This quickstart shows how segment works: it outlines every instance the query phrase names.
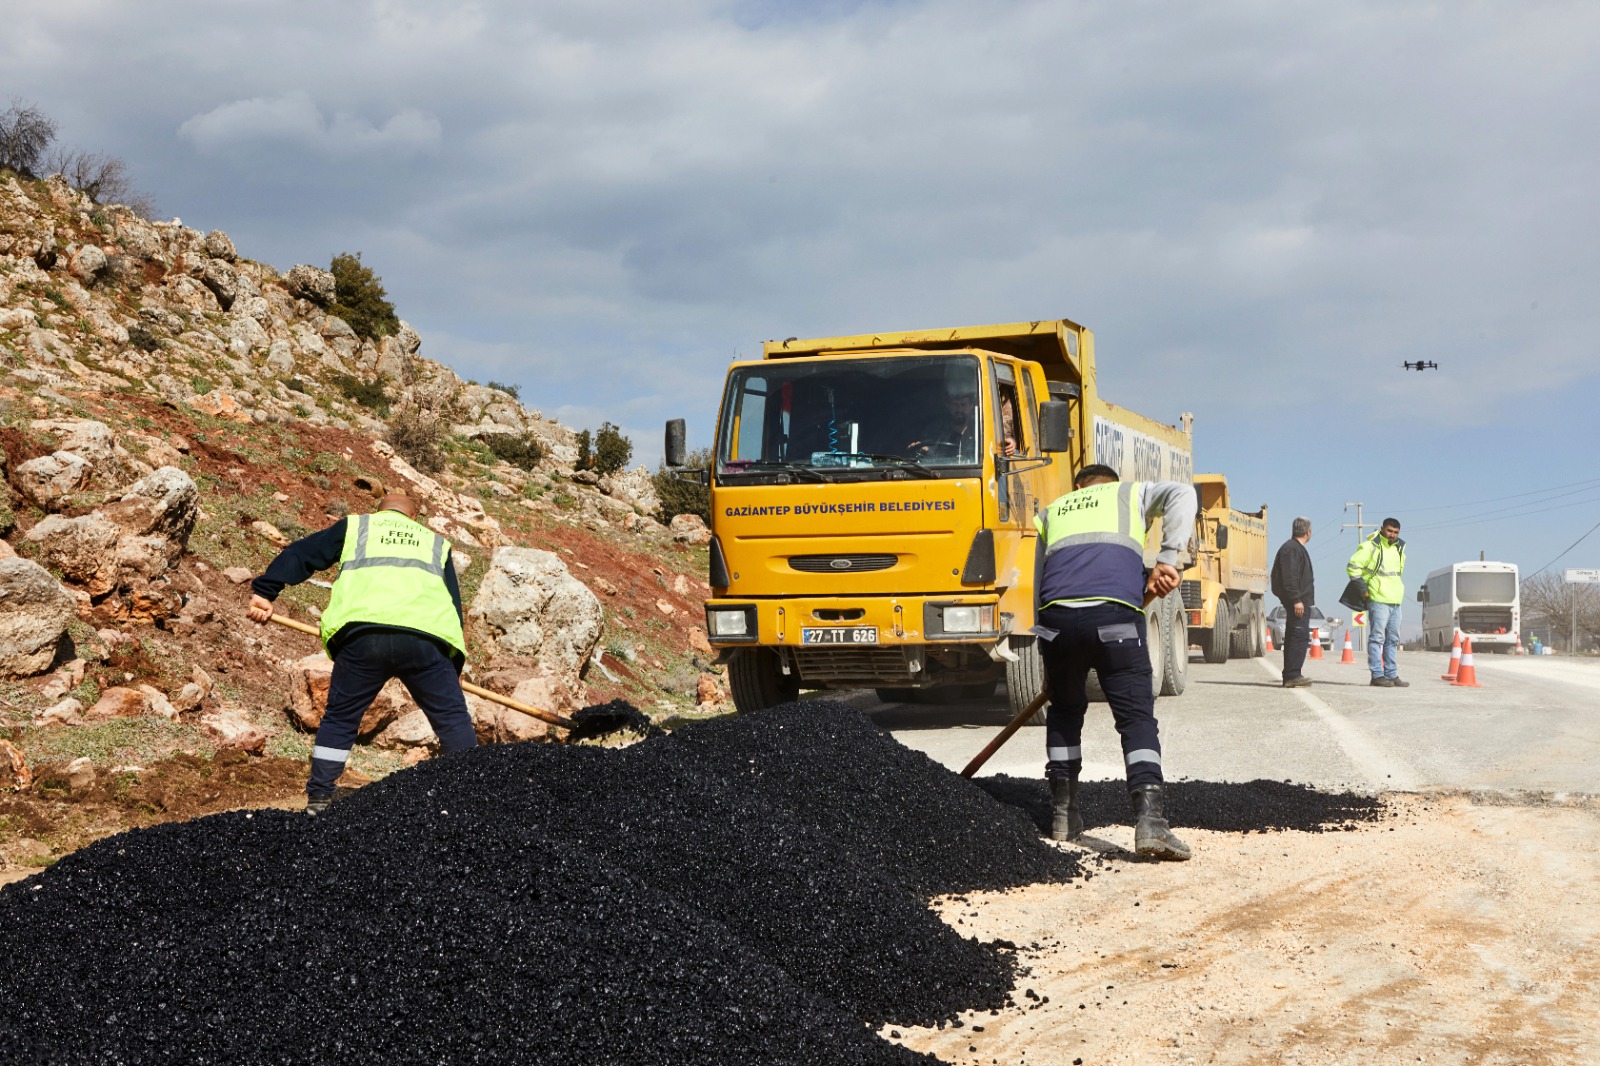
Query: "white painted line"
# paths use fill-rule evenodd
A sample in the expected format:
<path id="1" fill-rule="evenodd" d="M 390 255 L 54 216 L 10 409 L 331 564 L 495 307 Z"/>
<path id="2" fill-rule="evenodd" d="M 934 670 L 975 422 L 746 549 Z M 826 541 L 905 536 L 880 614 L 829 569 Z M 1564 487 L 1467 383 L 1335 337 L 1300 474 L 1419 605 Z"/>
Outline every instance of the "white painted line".
<path id="1" fill-rule="evenodd" d="M 1365 774 L 1373 787 L 1382 790 L 1414 791 L 1420 787 L 1420 780 L 1416 772 L 1406 763 L 1390 755 L 1351 722 L 1304 688 L 1287 689 L 1324 723 L 1359 772 Z M 1281 669 L 1264 658 L 1254 660 L 1270 675 L 1281 677 Z"/>

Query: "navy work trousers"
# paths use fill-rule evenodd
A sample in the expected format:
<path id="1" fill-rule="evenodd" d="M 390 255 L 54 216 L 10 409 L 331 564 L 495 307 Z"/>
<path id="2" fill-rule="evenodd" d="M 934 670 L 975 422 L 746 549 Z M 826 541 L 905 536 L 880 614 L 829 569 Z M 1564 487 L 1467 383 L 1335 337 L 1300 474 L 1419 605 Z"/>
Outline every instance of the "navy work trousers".
<path id="1" fill-rule="evenodd" d="M 362 717 L 385 684 L 397 676 L 426 715 L 445 753 L 477 746 L 475 732 L 455 667 L 437 643 L 416 633 L 393 630 L 373 630 L 358 635 L 339 651 L 332 670 L 327 708 L 316 735 L 306 792 L 313 797 L 330 797 L 349 757 Z"/>
<path id="2" fill-rule="evenodd" d="M 1081 735 L 1088 704 L 1085 686 L 1089 669 L 1094 669 L 1110 705 L 1123 750 L 1128 787 L 1163 783 L 1158 726 L 1154 713 L 1153 673 L 1148 655 L 1146 615 L 1124 604 L 1107 603 L 1079 608 L 1047 607 L 1039 613 L 1040 625 L 1058 632 L 1056 639 L 1041 642 L 1040 649 L 1051 695 L 1046 718 L 1047 778 L 1076 777 L 1082 766 Z"/>

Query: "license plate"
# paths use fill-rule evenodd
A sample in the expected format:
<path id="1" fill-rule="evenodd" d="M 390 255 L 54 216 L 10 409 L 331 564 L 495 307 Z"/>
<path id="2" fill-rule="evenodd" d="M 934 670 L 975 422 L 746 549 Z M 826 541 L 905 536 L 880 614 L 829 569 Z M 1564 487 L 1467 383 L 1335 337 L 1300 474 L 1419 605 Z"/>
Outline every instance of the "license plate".
<path id="1" fill-rule="evenodd" d="M 806 645 L 829 644 L 878 644 L 878 630 L 874 627 L 802 627 L 802 643 Z"/>

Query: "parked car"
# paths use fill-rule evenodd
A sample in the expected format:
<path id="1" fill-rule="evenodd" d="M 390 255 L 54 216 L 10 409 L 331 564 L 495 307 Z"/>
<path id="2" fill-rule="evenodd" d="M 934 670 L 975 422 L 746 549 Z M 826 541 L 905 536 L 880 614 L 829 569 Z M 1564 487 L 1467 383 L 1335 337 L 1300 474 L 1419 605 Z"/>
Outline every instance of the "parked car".
<path id="1" fill-rule="evenodd" d="M 1319 607 L 1313 606 L 1310 609 L 1310 626 L 1315 632 L 1320 626 L 1320 641 L 1325 652 L 1333 647 L 1336 629 L 1342 624 L 1342 619 L 1327 617 Z M 1282 650 L 1285 629 L 1286 611 L 1284 606 L 1278 605 L 1267 616 L 1267 623 L 1276 649 Z"/>

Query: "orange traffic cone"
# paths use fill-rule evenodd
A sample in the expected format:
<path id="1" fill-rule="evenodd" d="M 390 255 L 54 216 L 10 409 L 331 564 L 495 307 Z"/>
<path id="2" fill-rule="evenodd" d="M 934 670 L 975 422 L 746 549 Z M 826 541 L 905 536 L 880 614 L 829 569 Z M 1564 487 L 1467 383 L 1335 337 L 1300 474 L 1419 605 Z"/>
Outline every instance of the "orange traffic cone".
<path id="1" fill-rule="evenodd" d="M 1520 639 L 1520 632 L 1516 636 L 1516 642 L 1513 650 L 1513 654 L 1519 656 L 1526 655 L 1526 651 Z"/>
<path id="2" fill-rule="evenodd" d="M 1450 663 L 1447 672 L 1440 676 L 1442 680 L 1454 682 L 1458 675 L 1462 653 L 1462 645 L 1460 633 L 1458 629 L 1454 634 Z"/>
<path id="3" fill-rule="evenodd" d="M 1270 625 L 1264 627 L 1265 633 L 1265 650 L 1270 652 L 1276 650 L 1273 643 L 1271 634 L 1272 632 Z"/>
<path id="4" fill-rule="evenodd" d="M 1463 645 L 1458 676 L 1451 684 L 1458 687 L 1482 687 L 1476 679 L 1474 661 L 1470 639 L 1469 637 Z"/>
<path id="5" fill-rule="evenodd" d="M 1350 631 L 1346 629 L 1344 644 L 1340 664 L 1355 664 L 1356 662 Z"/>
<path id="6" fill-rule="evenodd" d="M 1309 651 L 1309 658 L 1319 660 L 1324 658 L 1320 641 L 1320 627 L 1314 627 L 1312 630 Z"/>

